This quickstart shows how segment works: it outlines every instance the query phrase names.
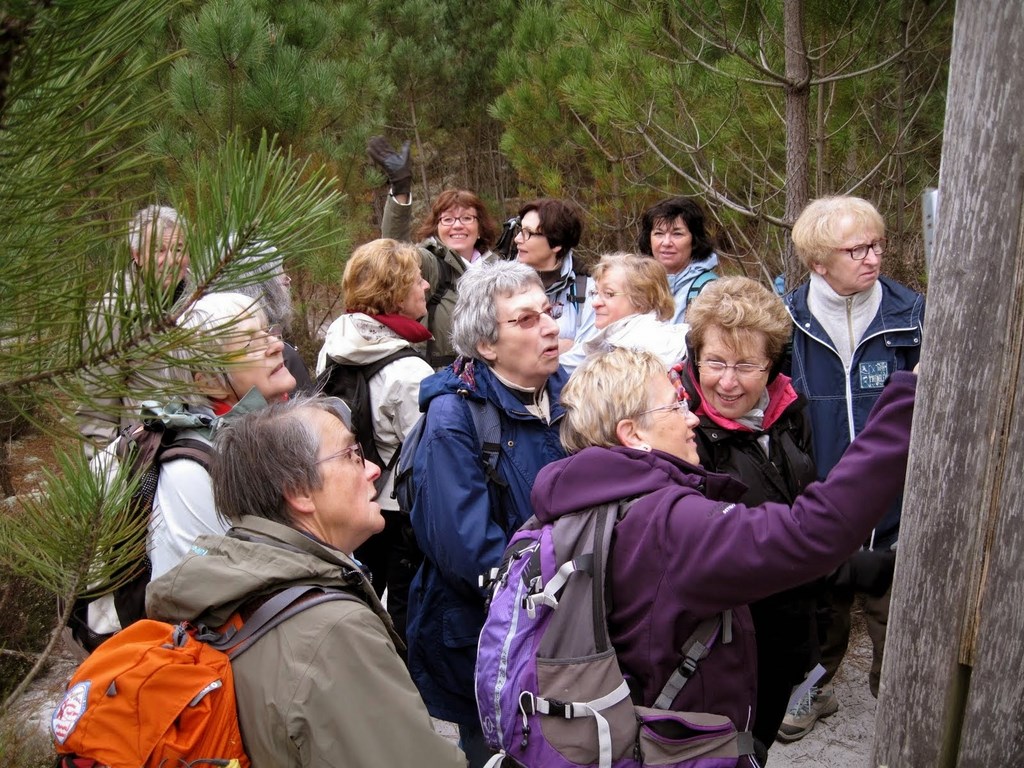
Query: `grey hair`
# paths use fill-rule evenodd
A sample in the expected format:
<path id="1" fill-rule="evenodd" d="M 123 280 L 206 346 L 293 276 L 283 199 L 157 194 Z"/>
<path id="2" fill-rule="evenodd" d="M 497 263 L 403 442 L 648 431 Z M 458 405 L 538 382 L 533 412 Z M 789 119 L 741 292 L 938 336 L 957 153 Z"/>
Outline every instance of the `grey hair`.
<path id="1" fill-rule="evenodd" d="M 309 411 L 322 411 L 336 415 L 323 396 L 307 395 L 271 404 L 260 410 L 245 414 L 218 429 L 214 442 L 215 449 L 209 469 L 217 512 L 231 523 L 238 523 L 245 514 L 294 527 L 294 521 L 285 495 L 314 491 L 324 487 L 317 460 L 320 448 L 320 435 L 310 416 Z"/>
<path id="2" fill-rule="evenodd" d="M 230 331 L 232 326 L 250 316 L 255 316 L 261 321 L 265 319 L 262 308 L 258 300 L 240 293 L 210 293 L 201 297 L 187 309 L 178 321 L 179 328 L 192 332 L 192 338 L 173 352 L 181 368 L 190 373 L 200 371 L 209 374 L 222 388 L 231 389 L 231 384 L 227 372 L 215 364 L 210 364 L 206 369 L 197 367 L 197 359 L 207 353 L 212 357 L 223 355 L 224 333 Z M 194 394 L 186 399 L 192 402 L 203 402 L 207 399 Z"/>
<path id="3" fill-rule="evenodd" d="M 468 268 L 458 282 L 458 299 L 453 312 L 451 339 L 454 349 L 461 355 L 474 358 L 479 356 L 478 348 L 481 343 L 496 343 L 498 335 L 496 298 L 500 296 L 508 297 L 522 293 L 533 287 L 544 288 L 537 272 L 529 266 L 513 261 L 486 261 Z"/>
<path id="4" fill-rule="evenodd" d="M 210 286 L 210 291 L 230 291 L 239 293 L 259 300 L 270 324 L 280 325 L 289 330 L 293 316 L 290 288 L 283 280 L 284 272 L 283 257 L 276 247 L 264 241 L 258 241 L 249 249 L 242 252 L 237 261 L 240 269 L 229 282 L 223 278 Z M 234 246 L 235 237 L 233 233 L 228 236 L 228 247 Z"/>
<path id="5" fill-rule="evenodd" d="M 137 212 L 130 221 L 128 237 L 130 249 L 133 254 L 139 254 L 142 250 L 146 235 L 155 235 L 157 239 L 161 238 L 165 229 L 172 229 L 184 224 L 184 220 L 173 207 L 158 205 L 150 205 Z M 148 242 L 152 242 L 152 238 Z"/>

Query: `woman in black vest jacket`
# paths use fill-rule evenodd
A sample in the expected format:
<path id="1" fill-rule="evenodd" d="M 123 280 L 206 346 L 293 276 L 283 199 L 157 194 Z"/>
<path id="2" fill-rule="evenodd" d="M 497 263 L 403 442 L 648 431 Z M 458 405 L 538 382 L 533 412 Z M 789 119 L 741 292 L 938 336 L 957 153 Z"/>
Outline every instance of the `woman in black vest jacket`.
<path id="1" fill-rule="evenodd" d="M 755 506 L 769 501 L 790 504 L 816 476 L 811 445 L 810 423 L 805 411 L 806 400 L 795 392 L 788 377 L 778 371 L 792 332 L 791 318 L 779 298 L 755 281 L 741 277 L 729 277 L 710 283 L 687 309 L 691 355 L 676 369 L 694 412 L 701 420 L 696 432 L 700 463 L 706 470 L 732 475 L 748 487 L 740 502 Z M 817 645 L 814 621 L 814 588 L 807 585 L 773 595 L 750 606 L 758 642 L 758 693 L 753 735 L 767 749 L 774 740 L 792 691 L 815 661 Z"/>

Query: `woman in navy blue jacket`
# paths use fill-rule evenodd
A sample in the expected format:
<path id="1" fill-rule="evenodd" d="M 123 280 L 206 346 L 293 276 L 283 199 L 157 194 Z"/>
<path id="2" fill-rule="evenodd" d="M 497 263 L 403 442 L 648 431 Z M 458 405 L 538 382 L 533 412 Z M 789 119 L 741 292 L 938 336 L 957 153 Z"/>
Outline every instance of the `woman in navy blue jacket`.
<path id="1" fill-rule="evenodd" d="M 476 645 L 485 616 L 485 594 L 477 578 L 498 564 L 511 535 L 532 513 L 529 497 L 538 470 L 565 455 L 559 441 L 558 424 L 563 412 L 558 400 L 566 375 L 559 369 L 558 324 L 551 315 L 551 305 L 537 271 L 515 261 L 476 264 L 461 278 L 453 320 L 452 342 L 460 357 L 451 366 L 420 382 L 420 403 L 427 419 L 413 464 L 415 498 L 411 513 L 416 539 L 426 558 L 410 589 L 408 633 L 410 671 L 432 716 L 457 722 L 470 766 L 482 765 L 489 755 L 478 720 L 473 681 Z M 496 479 L 489 479 L 468 401 L 479 401 L 499 412 L 501 435 Z"/>
<path id="2" fill-rule="evenodd" d="M 892 373 L 915 368 L 923 339 L 924 297 L 902 285 L 879 275 L 886 248 L 885 223 L 873 204 L 858 197 L 840 196 L 813 200 L 795 221 L 792 235 L 796 253 L 811 272 L 809 281 L 784 298 L 794 322 L 791 374 L 796 391 L 807 397 L 819 480 L 825 478 L 866 424 L 867 417 Z M 808 699 L 787 715 L 779 734 L 780 739 L 795 740 L 809 732 L 818 718 L 834 713 L 839 707 L 829 684 L 844 656 L 849 638 L 852 590 L 832 590 L 819 605 L 819 634 L 825 675 Z M 858 562 L 886 571 L 891 578 L 900 519 L 901 499 L 895 499 L 864 543 L 864 554 L 858 554 Z M 883 585 L 879 595 L 866 595 L 865 611 L 874 653 L 868 684 L 872 693 L 877 694 L 888 614 L 888 595 Z"/>

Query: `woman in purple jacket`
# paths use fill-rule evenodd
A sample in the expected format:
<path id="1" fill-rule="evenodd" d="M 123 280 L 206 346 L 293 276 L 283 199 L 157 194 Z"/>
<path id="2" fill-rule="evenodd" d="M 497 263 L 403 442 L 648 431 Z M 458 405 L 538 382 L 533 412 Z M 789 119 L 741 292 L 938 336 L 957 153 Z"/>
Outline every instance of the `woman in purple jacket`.
<path id="1" fill-rule="evenodd" d="M 746 487 L 727 476 L 708 473 L 699 466 L 694 430 L 699 421 L 679 398 L 659 359 L 648 353 L 619 348 L 584 362 L 563 389 L 562 442 L 571 455 L 540 470 L 531 496 L 536 516 L 543 522 L 611 501 L 639 498 L 617 524 L 609 562 L 611 586 L 610 632 L 623 671 L 639 703 L 650 707 L 680 661 L 679 649 L 702 620 L 731 609 L 732 641 L 719 641 L 672 702 L 672 709 L 729 715 L 739 730 L 749 730 L 755 716 L 757 655 L 748 603 L 826 574 L 856 550 L 890 500 L 903 488 L 916 382 L 915 374 L 897 372 L 881 396 L 868 423 L 825 482 L 811 484 L 790 506 L 772 502 L 750 507 L 735 503 Z"/>

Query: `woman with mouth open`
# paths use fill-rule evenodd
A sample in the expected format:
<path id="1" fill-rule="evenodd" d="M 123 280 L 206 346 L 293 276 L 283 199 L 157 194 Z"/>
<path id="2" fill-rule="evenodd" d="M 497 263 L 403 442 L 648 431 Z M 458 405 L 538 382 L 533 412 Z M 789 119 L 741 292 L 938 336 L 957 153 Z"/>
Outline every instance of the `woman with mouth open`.
<path id="1" fill-rule="evenodd" d="M 561 366 L 570 374 L 588 355 L 607 351 L 616 347 L 644 349 L 658 355 L 668 368 L 686 357 L 686 324 L 672 324 L 675 307 L 664 267 L 657 261 L 629 253 L 611 253 L 605 255 L 591 273 L 592 286 L 588 292 L 588 300 L 593 311 L 596 334 L 580 341 L 561 356 Z"/>
<path id="2" fill-rule="evenodd" d="M 695 429 L 700 465 L 708 471 L 730 475 L 748 486 L 739 501 L 752 507 L 771 501 L 790 505 L 817 476 L 812 452 L 810 421 L 806 411 L 806 400 L 795 392 L 789 377 L 779 372 L 792 331 L 792 321 L 781 299 L 755 281 L 744 277 L 728 277 L 714 281 L 690 304 L 687 315 L 692 356 L 677 368 L 692 410 L 700 420 Z M 816 587 L 804 584 L 750 604 L 757 641 L 757 715 L 751 732 L 765 749 L 771 747 L 784 716 L 791 692 L 818 659 L 815 618 Z"/>
<path id="3" fill-rule="evenodd" d="M 211 444 L 212 426 L 220 420 L 229 421 L 242 414 L 265 407 L 267 403 L 286 399 L 297 383 L 285 365 L 280 326 L 269 326 L 257 300 L 237 293 L 211 293 L 198 299 L 177 324 L 191 336 L 177 353 L 181 362 L 177 375 L 191 379 L 195 393 L 188 399 L 187 412 L 195 421 L 195 428 L 180 431 L 177 439 L 191 439 Z M 223 534 L 229 527 L 215 509 L 211 481 L 206 468 L 193 460 L 179 459 L 161 464 L 154 500 L 147 547 L 154 579 L 182 560 L 197 535 Z"/>
<path id="4" fill-rule="evenodd" d="M 567 375 L 559 369 L 558 326 L 551 314 L 551 304 L 536 271 L 523 263 L 499 261 L 476 265 L 461 278 L 451 337 L 460 356 L 453 365 L 420 382 L 420 409 L 426 412 L 423 432 L 413 462 L 414 498 L 410 519 L 425 559 L 410 588 L 407 632 L 409 669 L 431 714 L 459 725 L 461 744 L 472 767 L 484 765 L 489 755 L 477 711 L 473 676 L 477 641 L 485 616 L 486 593 L 477 578 L 497 566 L 512 533 L 532 514 L 529 496 L 539 469 L 564 456 L 558 432 L 562 409 L 558 399 Z M 485 464 L 471 409 L 481 407 L 500 424 L 499 453 L 494 471 Z"/>

